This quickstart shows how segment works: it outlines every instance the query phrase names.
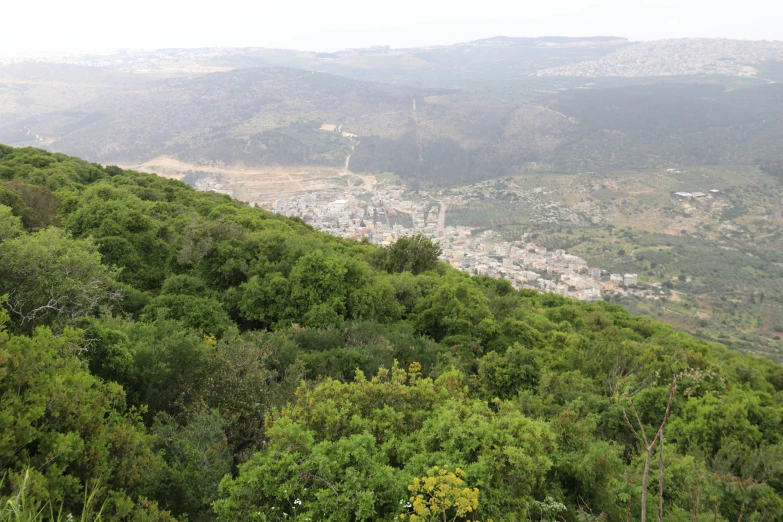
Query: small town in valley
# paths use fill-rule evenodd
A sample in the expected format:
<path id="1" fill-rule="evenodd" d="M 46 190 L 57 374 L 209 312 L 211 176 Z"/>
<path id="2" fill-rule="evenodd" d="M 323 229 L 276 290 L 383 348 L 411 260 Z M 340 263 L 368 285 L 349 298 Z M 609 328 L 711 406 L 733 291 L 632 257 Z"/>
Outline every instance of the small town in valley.
<path id="1" fill-rule="evenodd" d="M 590 267 L 584 260 L 561 249 L 551 250 L 535 244 L 525 232 L 515 241 L 508 241 L 495 231 L 464 226 L 445 226 L 445 217 L 449 207 L 464 205 L 464 196 L 410 191 L 402 186 L 388 186 L 367 190 L 363 188 L 338 191 L 322 191 L 295 195 L 285 198 L 258 200 L 255 205 L 283 215 L 301 218 L 313 227 L 340 237 L 358 240 L 365 239 L 374 244 L 387 246 L 401 237 L 420 234 L 430 238 L 439 244 L 442 250 L 441 259 L 452 266 L 471 274 L 506 279 L 517 289 L 532 289 L 541 292 L 553 292 L 583 301 L 596 301 L 612 294 L 636 296 L 657 299 L 662 292 L 655 285 L 641 286 L 635 273 L 610 273 L 598 267 Z"/>

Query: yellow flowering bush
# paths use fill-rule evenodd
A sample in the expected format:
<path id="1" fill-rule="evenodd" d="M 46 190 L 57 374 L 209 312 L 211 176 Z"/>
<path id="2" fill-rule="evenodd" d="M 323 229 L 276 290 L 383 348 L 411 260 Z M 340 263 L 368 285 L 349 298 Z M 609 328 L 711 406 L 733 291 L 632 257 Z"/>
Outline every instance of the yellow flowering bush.
<path id="1" fill-rule="evenodd" d="M 426 476 L 421 478 L 414 478 L 408 489 L 412 495 L 406 505 L 407 512 L 400 515 L 400 519 L 415 522 L 435 521 L 454 522 L 474 519 L 469 517 L 477 511 L 479 503 L 479 489 L 467 487 L 464 479 L 466 475 L 464 471 L 458 467 L 453 472 L 449 470 L 447 465 L 442 467 L 435 466 L 426 472 Z"/>

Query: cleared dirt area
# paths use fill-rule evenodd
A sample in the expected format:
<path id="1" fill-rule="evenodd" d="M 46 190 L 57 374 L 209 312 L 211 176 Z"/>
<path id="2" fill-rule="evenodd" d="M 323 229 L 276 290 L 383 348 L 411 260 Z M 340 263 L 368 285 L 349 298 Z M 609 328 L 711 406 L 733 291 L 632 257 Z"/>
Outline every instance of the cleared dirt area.
<path id="1" fill-rule="evenodd" d="M 166 177 L 180 180 L 190 173 L 196 173 L 201 176 L 208 176 L 213 173 L 220 192 L 228 193 L 237 199 L 251 203 L 260 203 L 288 197 L 301 193 L 346 188 L 356 184 L 351 181 L 361 178 L 365 187 L 370 191 L 375 183 L 375 176 L 358 176 L 340 168 L 313 166 L 289 167 L 261 167 L 251 168 L 240 166 L 214 166 L 190 164 L 166 156 L 155 158 L 140 165 L 123 165 L 124 168 L 153 173 Z"/>
<path id="2" fill-rule="evenodd" d="M 676 302 L 682 302 L 683 298 L 682 300 L 681 294 L 683 293 L 674 290 L 670 290 L 670 297 L 671 301 Z"/>

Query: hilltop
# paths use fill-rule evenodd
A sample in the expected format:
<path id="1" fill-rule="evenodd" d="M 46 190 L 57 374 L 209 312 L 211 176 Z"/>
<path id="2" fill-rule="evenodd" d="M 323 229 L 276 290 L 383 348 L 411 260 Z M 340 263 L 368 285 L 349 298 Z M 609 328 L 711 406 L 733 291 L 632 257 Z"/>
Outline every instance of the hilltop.
<path id="1" fill-rule="evenodd" d="M 749 41 L 722 39 L 668 39 L 646 42 L 639 42 L 598 58 L 568 65 L 544 69 L 536 72 L 537 76 L 628 77 L 679 76 L 700 75 L 755 76 L 766 63 L 783 61 L 783 42 Z"/>
<path id="2" fill-rule="evenodd" d="M 650 41 L 633 41 L 620 37 L 540 37 L 536 38 L 497 36 L 463 43 L 412 48 L 394 48 L 378 46 L 329 52 L 251 47 L 238 48 L 161 49 L 149 51 L 128 51 L 107 55 L 77 55 L 52 59 L 39 59 L 44 63 L 65 63 L 136 74 L 203 74 L 240 68 L 267 67 L 291 67 L 330 73 L 361 80 L 422 86 L 473 88 L 490 88 L 498 82 L 519 85 L 536 77 L 592 77 L 640 78 L 661 76 L 716 75 L 730 77 L 752 77 L 767 78 L 771 64 L 783 62 L 783 43 L 776 41 L 713 39 L 669 39 Z"/>
<path id="3" fill-rule="evenodd" d="M 66 62 L 70 64 L 144 75 L 153 74 L 202 74 L 241 68 L 270 67 L 290 67 L 329 73 L 361 80 L 424 86 L 454 87 L 457 80 L 462 85 L 483 85 L 502 79 L 510 79 L 542 69 L 566 65 L 597 58 L 622 48 L 630 43 L 625 39 L 616 37 L 554 37 L 528 38 L 499 36 L 457 44 L 401 49 L 393 49 L 386 46 L 342 50 L 335 52 L 313 52 L 305 50 L 259 48 L 260 47 L 234 48 L 163 49 L 149 51 L 126 51 L 111 55 L 79 55 L 42 61 Z"/>

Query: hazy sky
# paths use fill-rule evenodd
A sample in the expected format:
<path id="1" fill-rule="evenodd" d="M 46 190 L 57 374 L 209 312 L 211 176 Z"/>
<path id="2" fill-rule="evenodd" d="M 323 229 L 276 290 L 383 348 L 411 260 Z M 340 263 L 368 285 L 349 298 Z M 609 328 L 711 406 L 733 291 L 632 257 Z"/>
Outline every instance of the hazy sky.
<path id="1" fill-rule="evenodd" d="M 125 48 L 197 47 L 202 46 L 252 46 L 281 47 L 328 51 L 351 47 L 388 44 L 397 47 L 452 43 L 496 35 L 523 36 L 561 35 L 568 36 L 618 35 L 637 40 L 676 37 L 722 37 L 752 39 L 783 40 L 783 0 L 477 0 L 469 1 L 449 0 L 255 0 L 186 0 L 7 0 L 0 15 L 0 55 L 13 55 L 23 53 L 91 51 Z"/>

